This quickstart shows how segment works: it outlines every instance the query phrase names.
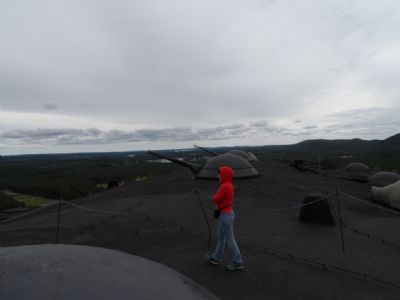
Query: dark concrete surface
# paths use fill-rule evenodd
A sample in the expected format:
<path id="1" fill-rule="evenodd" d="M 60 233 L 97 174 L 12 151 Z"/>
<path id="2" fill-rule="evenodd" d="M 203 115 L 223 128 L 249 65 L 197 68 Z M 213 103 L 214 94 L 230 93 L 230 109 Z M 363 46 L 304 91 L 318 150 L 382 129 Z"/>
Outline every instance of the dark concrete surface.
<path id="1" fill-rule="evenodd" d="M 155 177 L 143 182 L 136 182 L 74 201 L 78 204 L 95 209 L 122 213 L 105 214 L 73 208 L 67 204 L 63 205 L 61 220 L 60 243 L 90 245 L 116 249 L 148 258 L 166 265 L 186 275 L 223 299 L 400 299 L 400 289 L 357 276 L 330 270 L 324 270 L 320 265 L 306 264 L 290 258 L 245 247 L 241 248 L 245 263 L 245 271 L 229 273 L 220 267 L 208 266 L 204 256 L 209 251 L 207 235 L 199 236 L 173 225 L 140 215 L 131 214 L 135 212 L 149 215 L 207 233 L 207 226 L 198 201 L 194 193 L 182 198 L 187 193 L 196 188 L 211 194 L 217 189 L 217 182 L 211 181 L 193 180 L 190 170 L 182 169 L 170 174 Z M 370 189 L 367 183 L 337 179 L 331 171 L 323 175 L 300 172 L 283 163 L 268 161 L 260 161 L 254 164 L 264 175 L 258 178 L 235 181 L 235 211 L 237 216 L 235 231 L 238 242 L 281 250 L 308 259 L 370 275 L 400 285 L 400 250 L 349 230 L 344 230 L 345 252 L 342 251 L 339 223 L 336 218 L 336 226 L 327 226 L 301 223 L 297 220 L 300 209 L 284 211 L 273 211 L 269 210 L 302 204 L 305 194 L 317 192 L 330 195 L 328 201 L 334 216 L 338 216 L 335 192 L 337 189 L 370 202 Z M 400 246 L 400 237 L 398 233 L 400 218 L 398 213 L 379 209 L 340 195 L 343 220 L 353 227 L 396 244 Z M 0 245 L 5 246 L 54 242 L 56 234 L 57 212 L 55 206 L 27 218 L 1 225 Z M 216 222 L 212 217 L 213 206 L 209 198 L 201 193 L 201 200 L 206 209 L 213 233 L 216 229 Z M 230 252 L 226 250 L 226 263 Z M 212 246 L 216 246 L 214 237 Z"/>

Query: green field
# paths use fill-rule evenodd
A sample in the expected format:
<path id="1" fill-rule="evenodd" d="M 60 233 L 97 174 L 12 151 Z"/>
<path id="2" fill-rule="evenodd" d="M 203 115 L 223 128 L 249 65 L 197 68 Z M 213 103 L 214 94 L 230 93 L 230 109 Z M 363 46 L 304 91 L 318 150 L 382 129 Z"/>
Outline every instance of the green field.
<path id="1" fill-rule="evenodd" d="M 108 188 L 108 184 L 106 183 L 100 183 L 96 184 L 96 187 L 99 189 L 107 189 Z"/>
<path id="2" fill-rule="evenodd" d="M 20 203 L 24 203 L 26 207 L 41 207 L 55 202 L 57 200 L 53 200 L 41 197 L 26 195 L 17 193 L 13 193 L 5 190 L 5 194 L 11 196 L 16 201 Z"/>

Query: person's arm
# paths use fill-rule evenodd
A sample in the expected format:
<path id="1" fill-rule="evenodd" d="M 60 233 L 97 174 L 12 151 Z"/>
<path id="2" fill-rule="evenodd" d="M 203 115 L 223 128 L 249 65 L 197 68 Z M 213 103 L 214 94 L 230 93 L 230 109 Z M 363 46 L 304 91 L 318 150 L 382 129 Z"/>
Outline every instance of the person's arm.
<path id="1" fill-rule="evenodd" d="M 225 195 L 227 190 L 225 186 L 223 185 L 221 185 L 218 190 L 216 194 L 213 197 L 213 202 L 217 204 L 218 203 L 222 200 L 223 196 Z"/>

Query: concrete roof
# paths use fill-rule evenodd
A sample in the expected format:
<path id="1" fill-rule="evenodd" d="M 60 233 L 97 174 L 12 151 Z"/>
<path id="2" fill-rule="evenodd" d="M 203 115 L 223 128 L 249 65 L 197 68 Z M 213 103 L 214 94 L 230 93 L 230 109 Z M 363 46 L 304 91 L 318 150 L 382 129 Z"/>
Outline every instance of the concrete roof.
<path id="1" fill-rule="evenodd" d="M 306 264 L 286 256 L 264 251 L 264 247 L 280 250 L 311 260 L 367 274 L 400 285 L 399 250 L 372 237 L 381 238 L 400 246 L 399 233 L 394 229 L 400 227 L 399 213 L 380 209 L 370 203 L 371 191 L 368 183 L 337 178 L 338 171 L 324 171 L 324 176 L 307 172 L 299 172 L 287 163 L 261 160 L 254 164 L 263 175 L 249 180 L 234 180 L 235 192 L 235 234 L 245 261 L 245 270 L 238 272 L 226 272 L 222 266 L 214 267 L 207 263 L 205 256 L 209 251 L 206 221 L 195 193 L 187 193 L 196 188 L 213 195 L 218 187 L 218 182 L 205 180 L 193 180 L 190 171 L 184 168 L 139 182 L 133 182 L 73 201 L 92 210 L 84 210 L 65 203 L 61 215 L 60 242 L 111 248 L 142 256 L 166 265 L 183 274 L 205 287 L 223 299 L 276 299 L 285 300 L 300 299 L 315 300 L 359 299 L 366 300 L 384 299 L 399 300 L 400 290 L 364 277 L 322 268 L 319 264 Z M 44 209 L 39 212 L 0 226 L 0 244 L 4 246 L 27 244 L 50 243 L 55 241 L 57 220 L 57 206 Z M 345 253 L 342 252 L 339 222 L 334 226 L 324 226 L 298 222 L 299 208 L 281 211 L 270 210 L 301 205 L 306 194 L 316 192 L 330 195 L 328 201 L 336 222 L 337 214 L 336 189 L 362 199 L 361 202 L 340 194 L 340 202 L 343 219 L 346 224 L 363 232 L 370 233 L 371 237 L 354 232 L 344 227 Z M 200 194 L 214 236 L 217 228 L 216 220 L 211 217 L 214 207 L 210 197 Z M 261 246 L 261 250 L 242 246 L 244 244 Z M 227 248 L 223 263 L 231 259 Z M 150 218 L 134 213 L 141 213 L 154 216 Z M 182 230 L 182 226 L 196 231 Z M 216 241 L 213 236 L 212 249 Z M 202 231 L 203 235 L 194 234 Z"/>

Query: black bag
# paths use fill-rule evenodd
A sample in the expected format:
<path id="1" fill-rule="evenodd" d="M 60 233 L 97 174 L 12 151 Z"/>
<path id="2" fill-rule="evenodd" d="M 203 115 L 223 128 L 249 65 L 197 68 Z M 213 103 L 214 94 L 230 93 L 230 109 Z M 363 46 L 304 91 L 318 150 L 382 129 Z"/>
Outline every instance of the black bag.
<path id="1" fill-rule="evenodd" d="M 214 218 L 219 218 L 220 214 L 221 211 L 225 208 L 230 207 L 230 204 L 229 206 L 225 206 L 219 209 L 215 209 L 214 212 Z"/>

